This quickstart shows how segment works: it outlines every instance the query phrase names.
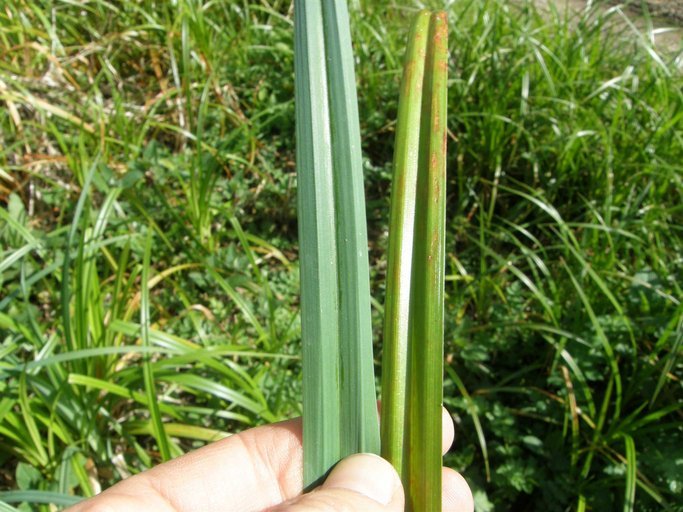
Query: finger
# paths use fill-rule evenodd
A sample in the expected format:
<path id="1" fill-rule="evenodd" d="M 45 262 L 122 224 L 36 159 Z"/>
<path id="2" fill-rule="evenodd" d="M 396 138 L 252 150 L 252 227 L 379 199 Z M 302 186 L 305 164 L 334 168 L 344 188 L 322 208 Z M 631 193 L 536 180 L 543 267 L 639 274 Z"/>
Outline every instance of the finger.
<path id="1" fill-rule="evenodd" d="M 450 414 L 446 408 L 442 407 L 442 454 L 446 454 L 452 445 L 454 440 L 454 423 L 452 418 Z"/>
<path id="2" fill-rule="evenodd" d="M 404 504 L 404 495 L 400 480 L 394 468 L 386 461 L 378 456 L 366 454 L 358 454 L 346 458 L 337 464 L 326 480 L 318 489 L 294 499 L 272 510 L 278 512 L 299 512 L 324 511 L 328 512 L 354 510 L 361 510 L 369 512 L 391 511 L 402 512 Z"/>
<path id="3" fill-rule="evenodd" d="M 76 506 L 71 512 L 80 512 L 108 507 L 112 510 L 204 511 L 243 510 L 261 510 L 276 505 L 301 493 L 302 485 L 302 459 L 301 418 L 255 428 L 211 444 L 123 481 L 99 495 Z"/>
<path id="4" fill-rule="evenodd" d="M 301 418 L 251 429 L 198 450 L 169 463 L 154 468 L 150 473 L 158 485 L 179 502 L 178 510 L 224 510 L 228 503 L 233 510 L 259 510 L 271 507 L 300 494 L 303 487 L 302 430 Z M 202 482 L 203 492 L 198 492 L 197 482 Z"/>
<path id="5" fill-rule="evenodd" d="M 452 418 L 450 414 L 446 408 L 442 406 L 442 454 L 446 454 L 452 445 L 454 440 L 454 423 Z M 381 402 L 379 399 L 377 402 L 377 410 L 379 416 L 381 413 Z"/>
<path id="6" fill-rule="evenodd" d="M 472 493 L 469 486 L 463 477 L 458 473 L 452 469 L 448 468 L 442 468 L 442 512 L 473 512 L 474 508 Z"/>

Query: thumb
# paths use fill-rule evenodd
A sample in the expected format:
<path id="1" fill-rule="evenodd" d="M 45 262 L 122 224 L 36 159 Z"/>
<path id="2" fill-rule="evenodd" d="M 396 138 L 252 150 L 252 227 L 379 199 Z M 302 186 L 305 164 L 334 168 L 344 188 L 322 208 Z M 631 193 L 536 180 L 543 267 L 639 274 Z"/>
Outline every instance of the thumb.
<path id="1" fill-rule="evenodd" d="M 361 510 L 371 512 L 402 512 L 404 505 L 404 495 L 399 476 L 389 462 L 375 455 L 365 454 L 358 454 L 350 456 L 338 463 L 321 486 L 310 493 L 301 496 L 276 508 L 277 512 L 328 512 Z"/>

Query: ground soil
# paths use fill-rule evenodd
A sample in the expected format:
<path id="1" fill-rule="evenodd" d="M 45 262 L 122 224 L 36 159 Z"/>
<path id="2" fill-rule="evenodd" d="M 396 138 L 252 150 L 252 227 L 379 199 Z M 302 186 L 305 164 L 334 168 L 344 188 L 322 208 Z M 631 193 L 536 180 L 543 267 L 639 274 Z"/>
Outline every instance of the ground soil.
<path id="1" fill-rule="evenodd" d="M 646 3 L 649 10 L 653 15 L 677 22 L 679 26 L 683 25 L 683 0 L 648 0 Z"/>
<path id="2" fill-rule="evenodd" d="M 615 6 L 620 6 L 622 10 L 634 23 L 639 29 L 650 34 L 658 50 L 674 56 L 678 55 L 677 61 L 683 69 L 683 0 L 637 0 L 615 1 L 610 0 L 604 5 L 606 9 Z M 590 0 L 537 0 L 538 5 L 547 7 L 552 4 L 558 9 L 568 9 L 572 12 L 578 12 L 586 8 Z M 650 27 L 656 30 L 649 32 Z M 598 3 L 594 1 L 590 3 Z"/>

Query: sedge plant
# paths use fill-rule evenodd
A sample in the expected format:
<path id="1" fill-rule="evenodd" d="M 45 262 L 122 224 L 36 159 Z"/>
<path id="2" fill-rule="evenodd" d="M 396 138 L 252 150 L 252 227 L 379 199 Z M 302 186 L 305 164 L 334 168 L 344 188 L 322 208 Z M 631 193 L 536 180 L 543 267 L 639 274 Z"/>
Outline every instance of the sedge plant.
<path id="1" fill-rule="evenodd" d="M 358 452 L 380 452 L 375 404 L 366 227 L 360 147 L 360 135 L 348 14 L 345 2 L 336 0 L 295 1 L 295 52 L 298 194 L 304 387 L 304 483 L 308 488 L 318 482 L 341 457 Z M 441 507 L 441 423 L 443 336 L 443 287 L 444 281 L 447 24 L 445 13 L 422 11 L 412 26 L 399 103 L 391 213 L 383 367 L 382 454 L 397 468 L 405 484 L 408 510 L 435 510 Z"/>

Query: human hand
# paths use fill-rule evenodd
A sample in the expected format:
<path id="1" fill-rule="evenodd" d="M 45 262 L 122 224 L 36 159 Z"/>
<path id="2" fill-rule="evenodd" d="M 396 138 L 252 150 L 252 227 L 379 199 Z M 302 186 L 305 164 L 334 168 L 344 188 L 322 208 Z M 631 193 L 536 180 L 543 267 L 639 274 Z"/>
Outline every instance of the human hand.
<path id="1" fill-rule="evenodd" d="M 322 485 L 310 493 L 302 494 L 302 425 L 299 419 L 254 428 L 211 444 L 122 481 L 97 496 L 73 506 L 67 512 L 130 511 L 180 512 L 214 511 L 325 512 L 344 511 L 404 511 L 404 493 L 398 476 L 392 466 L 382 458 L 366 454 L 353 455 L 338 463 Z M 443 468 L 443 512 L 471 512 L 473 508 L 472 494 L 465 480 L 452 469 Z M 454 439 L 453 421 L 444 409 L 443 430 L 443 452 L 447 451 Z"/>

